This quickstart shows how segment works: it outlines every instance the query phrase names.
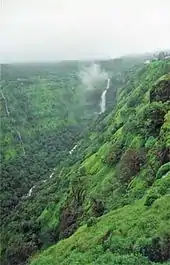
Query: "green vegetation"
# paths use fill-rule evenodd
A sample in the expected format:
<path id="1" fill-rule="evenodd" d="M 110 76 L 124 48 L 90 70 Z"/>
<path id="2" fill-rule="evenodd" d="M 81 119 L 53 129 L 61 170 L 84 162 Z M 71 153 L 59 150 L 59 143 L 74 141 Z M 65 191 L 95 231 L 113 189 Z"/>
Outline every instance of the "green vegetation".
<path id="1" fill-rule="evenodd" d="M 98 219 L 98 222 L 93 224 L 93 226 L 85 225 L 78 229 L 74 235 L 69 238 L 62 241 L 46 250 L 38 257 L 33 259 L 31 265 L 58 264 L 108 264 L 151 264 L 148 259 L 144 258 L 142 254 L 149 256 L 150 260 L 158 262 L 166 261 L 168 254 L 169 239 L 168 229 L 170 229 L 169 218 L 169 214 L 168 210 L 169 206 L 168 195 L 156 201 L 152 208 L 146 209 L 143 203 L 143 199 L 132 205 L 127 206 L 111 212 Z M 157 240 L 158 247 L 153 243 Z"/>
<path id="2" fill-rule="evenodd" d="M 92 97 L 80 90 L 81 85 L 75 74 L 78 69 L 77 63 L 61 63 L 58 68 L 50 66 L 42 68 L 40 74 L 34 75 L 35 70 L 29 68 L 27 81 L 31 82 L 28 89 L 24 86 L 23 95 L 28 98 L 30 109 L 25 111 L 26 117 L 21 111 L 19 116 L 14 115 L 15 125 L 12 125 L 12 117 L 5 116 L 5 106 L 2 98 L 3 123 L 2 127 L 3 159 L 3 181 L 2 198 L 4 202 L 2 209 L 4 213 L 1 233 L 2 239 L 1 245 L 2 265 L 25 264 L 26 260 L 30 265 L 72 265 L 79 264 L 96 265 L 100 264 L 133 265 L 169 264 L 170 254 L 170 169 L 169 165 L 170 157 L 170 62 L 166 60 L 160 60 L 144 66 L 140 61 L 133 66 L 134 60 L 128 62 L 124 59 L 99 63 L 111 76 L 111 86 L 108 92 L 114 99 L 111 106 L 110 98 L 106 97 L 107 109 L 102 115 L 94 116 L 99 104 L 98 94 L 92 98 L 90 109 L 88 100 Z M 22 97 L 16 100 L 17 92 L 17 85 L 12 93 L 7 93 L 9 86 L 13 87 L 10 80 L 2 90 L 7 97 L 12 110 L 22 110 Z M 17 145 L 9 128 L 17 128 L 23 136 L 24 147 L 26 154 L 22 155 L 23 149 L 21 143 Z M 70 103 L 67 117 L 63 116 L 63 112 L 69 101 L 64 98 L 64 93 L 68 98 L 72 96 L 77 104 Z M 30 197 L 18 199 L 34 184 L 36 184 Z M 41 182 L 49 176 L 49 169 L 55 168 L 53 177 Z M 77 147 L 72 154 L 68 155 L 69 151 L 77 143 Z M 10 76 L 16 72 L 9 68 L 7 72 Z M 61 83 L 56 92 L 54 85 Z M 72 93 L 72 82 L 76 89 Z M 41 66 L 33 66 L 37 69 Z"/>

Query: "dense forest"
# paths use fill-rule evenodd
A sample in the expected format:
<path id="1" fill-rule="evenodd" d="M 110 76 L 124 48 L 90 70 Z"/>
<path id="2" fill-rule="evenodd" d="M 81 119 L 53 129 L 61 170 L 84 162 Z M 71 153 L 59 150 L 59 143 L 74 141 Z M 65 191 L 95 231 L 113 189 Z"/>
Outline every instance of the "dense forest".
<path id="1" fill-rule="evenodd" d="M 0 248 L 2 265 L 73 265 L 77 264 L 98 265 L 137 265 L 170 264 L 170 125 L 170 61 L 162 57 L 145 64 L 146 56 L 124 57 L 112 60 L 83 62 L 77 61 L 67 61 L 58 63 L 1 65 L 1 89 L 0 94 L 1 128 L 0 140 L 1 146 L 1 191 L 0 195 L 1 203 L 1 243 Z M 108 78 L 110 78 L 110 84 L 105 97 L 106 108 L 104 113 L 100 113 L 101 96 L 107 85 Z M 95 76 L 91 75 L 94 69 Z"/>

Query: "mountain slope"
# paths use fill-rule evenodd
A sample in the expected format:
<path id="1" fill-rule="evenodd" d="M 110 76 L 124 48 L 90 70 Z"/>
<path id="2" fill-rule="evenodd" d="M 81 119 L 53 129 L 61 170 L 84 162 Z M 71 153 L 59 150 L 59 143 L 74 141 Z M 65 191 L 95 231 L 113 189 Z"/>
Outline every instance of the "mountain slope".
<path id="1" fill-rule="evenodd" d="M 27 258 L 41 249 L 45 249 L 51 245 L 54 245 L 32 259 L 31 264 L 110 264 L 148 264 L 152 262 L 160 262 L 169 260 L 167 247 L 169 240 L 169 183 L 170 179 L 169 172 L 169 102 L 170 63 L 166 61 L 159 61 L 146 65 L 140 64 L 133 67 L 118 69 L 111 72 L 112 66 L 109 65 L 109 72 L 111 76 L 111 85 L 106 97 L 109 107 L 104 114 L 97 116 L 90 124 L 88 121 L 88 130 L 73 140 L 77 146 L 70 156 L 67 150 L 63 153 L 60 163 L 55 164 L 54 158 L 50 156 L 48 161 L 53 163 L 55 169 L 53 176 L 49 178 L 51 173 L 46 174 L 46 182 L 36 181 L 36 185 L 29 197 L 21 200 L 6 219 L 2 231 L 2 237 L 1 248 L 4 264 L 23 264 Z M 156 252 L 156 256 L 150 256 L 150 252 Z M 115 97 L 111 103 L 111 95 Z M 154 225 L 150 222 L 153 217 Z"/>
<path id="2" fill-rule="evenodd" d="M 144 206 L 144 200 L 138 201 L 135 204 L 126 206 L 117 210 L 112 211 L 101 218 L 90 220 L 87 225 L 81 227 L 69 238 L 59 242 L 56 246 L 51 247 L 45 251 L 37 258 L 35 257 L 31 265 L 43 265 L 48 264 L 53 265 L 60 264 L 64 265 L 73 264 L 108 264 L 127 264 L 131 265 L 142 264 L 151 264 L 147 258 L 144 255 L 148 256 L 150 260 L 158 262 L 166 261 L 169 256 L 169 236 L 168 232 L 170 228 L 169 217 L 169 195 L 163 196 L 154 203 L 152 207 Z M 170 183 L 170 173 L 167 181 Z M 159 263 L 151 263 L 155 265 Z"/>
<path id="3" fill-rule="evenodd" d="M 39 218 L 44 232 L 49 227 L 53 228 L 57 227 L 55 238 L 61 241 L 56 245 L 51 247 L 32 260 L 31 265 L 86 264 L 154 264 L 154 262 L 165 262 L 169 260 L 170 224 L 169 218 L 170 200 L 169 194 L 170 180 L 169 148 L 170 122 L 169 102 L 170 98 L 170 77 L 169 73 L 170 62 L 160 61 L 152 63 L 148 66 L 135 71 L 131 76 L 128 83 L 117 93 L 117 104 L 115 110 L 110 114 L 98 120 L 89 134 L 88 143 L 84 150 L 85 154 L 81 162 L 57 176 L 62 178 L 70 180 L 69 189 L 64 197 L 59 195 L 59 201 L 48 205 Z M 79 154 L 83 147 L 83 141 L 77 150 Z M 76 232 L 76 227 L 81 226 Z M 61 240 L 67 236 L 68 239 Z"/>
<path id="4" fill-rule="evenodd" d="M 85 92 L 81 88 L 81 82 L 78 78 L 78 68 L 77 64 L 71 63 L 64 65 L 62 63 L 51 65 L 2 65 L 1 91 L 0 95 L 1 111 L 1 158 L 2 164 L 1 169 L 2 175 L 1 212 L 1 216 L 5 217 L 8 212 L 15 207 L 21 197 L 26 194 L 36 181 L 45 179 L 52 169 L 65 157 L 76 141 L 80 138 L 80 134 L 85 131 L 86 121 L 88 114 L 91 119 L 98 105 L 97 100 L 90 112 L 88 111 L 87 104 L 85 100 Z"/>
<path id="5" fill-rule="evenodd" d="M 101 78 L 105 70 L 100 68 L 100 61 L 97 66 L 92 62 L 63 62 L 52 64 L 32 64 L 1 65 L 0 96 L 1 124 L 0 140 L 1 148 L 1 191 L 0 198 L 1 202 L 0 206 L 1 214 L 1 232 L 3 240 L 1 246 L 2 255 L 4 256 L 6 247 L 11 245 L 15 247 L 15 241 L 20 242 L 19 237 L 14 237 L 18 234 L 21 220 L 26 226 L 27 220 L 31 219 L 29 226 L 34 223 L 46 205 L 46 200 L 42 200 L 41 196 L 38 197 L 38 206 L 33 207 L 30 196 L 35 193 L 38 187 L 43 188 L 47 180 L 53 176 L 54 167 L 60 170 L 64 164 L 68 164 L 64 161 L 69 155 L 70 150 L 74 147 L 76 142 L 86 134 L 87 126 L 100 110 L 100 99 L 102 92 L 105 88 L 107 81 Z M 88 90 L 85 83 L 83 85 L 79 73 L 86 70 L 85 66 L 87 69 L 99 69 L 95 76 L 89 74 L 88 79 L 93 81 L 95 88 Z M 22 230 L 20 238 L 22 242 L 23 234 L 26 241 L 31 241 L 35 231 L 34 226 L 28 231 Z M 116 74 L 111 84 L 115 83 L 115 90 L 121 81 L 116 81 Z M 33 241 L 36 247 L 40 245 L 35 237 Z M 114 98 L 114 88 L 110 94 L 110 98 Z M 72 158 L 70 163 L 75 163 Z M 36 223 L 35 228 L 40 227 Z"/>

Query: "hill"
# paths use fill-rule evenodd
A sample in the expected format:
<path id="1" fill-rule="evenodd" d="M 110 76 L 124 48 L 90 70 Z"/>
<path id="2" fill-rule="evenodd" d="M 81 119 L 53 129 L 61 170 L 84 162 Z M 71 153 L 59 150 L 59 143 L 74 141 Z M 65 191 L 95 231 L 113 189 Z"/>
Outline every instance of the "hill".
<path id="1" fill-rule="evenodd" d="M 14 118 L 17 130 L 21 131 L 26 140 L 25 151 L 28 162 L 27 152 L 30 152 L 31 162 L 21 170 L 21 164 L 15 176 L 13 172 L 15 165 L 16 152 L 23 152 L 21 142 L 17 150 L 8 129 L 12 127 L 12 117 L 4 117 L 3 133 L 8 140 L 4 146 L 4 176 L 10 183 L 3 182 L 9 189 L 8 193 L 3 192 L 4 197 L 9 195 L 13 196 L 13 191 L 17 182 L 11 189 L 9 174 L 6 169 L 8 164 L 12 169 L 12 180 L 23 170 L 23 175 L 20 180 L 27 179 L 25 171 L 34 169 L 35 177 L 28 178 L 26 185 L 32 180 L 30 187 L 36 183 L 31 195 L 17 202 L 10 213 L 4 216 L 5 223 L 2 227 L 2 239 L 1 249 L 3 264 L 23 264 L 32 254 L 37 253 L 30 260 L 30 265 L 105 264 L 154 264 L 154 262 L 167 262 L 169 258 L 170 227 L 169 216 L 170 201 L 169 196 L 170 174 L 169 154 L 170 112 L 169 104 L 170 96 L 170 61 L 161 60 L 145 65 L 141 63 L 125 65 L 119 62 L 115 67 L 112 66 L 113 62 L 100 62 L 111 78 L 111 84 L 106 97 L 107 109 L 103 114 L 97 115 L 101 92 L 88 91 L 87 95 L 75 91 L 73 96 L 77 102 L 70 105 L 71 113 L 64 123 L 63 111 L 55 105 L 54 110 L 51 109 L 52 104 L 59 104 L 59 100 L 43 86 L 45 73 L 43 72 L 43 83 L 40 77 L 31 73 L 29 80 L 33 80 L 27 93 L 23 93 L 32 103 L 30 111 L 26 110 L 31 116 L 31 122 L 21 113 L 18 120 L 14 110 L 20 110 L 23 100 L 21 96 L 17 101 L 12 93 L 8 93 L 8 101 L 13 107 Z M 49 141 L 50 134 L 54 135 L 59 132 L 63 138 L 54 137 L 47 146 L 49 150 L 48 155 L 44 153 L 43 145 Z M 72 125 L 76 126 L 75 132 L 63 134 L 60 130 L 61 122 L 65 129 Z M 44 178 L 48 170 L 54 168 L 52 177 Z M 68 156 L 70 148 L 76 144 L 76 149 Z M 21 194 L 28 190 L 20 184 Z M 89 101 L 83 100 L 89 98 L 93 107 L 89 109 Z M 38 151 L 37 160 L 35 158 L 33 150 Z M 55 158 L 58 149 L 61 158 Z M 67 101 L 63 100 L 61 105 L 67 106 Z M 63 95 L 64 91 L 60 88 L 58 93 Z M 70 97 L 71 92 L 69 88 L 66 95 Z M 44 141 L 41 146 L 41 130 Z M 36 120 L 37 115 L 41 119 L 39 124 Z M 44 174 L 40 174 L 41 178 L 36 175 L 44 170 Z M 37 147 L 36 144 L 36 132 L 38 130 Z M 56 139 L 61 148 L 56 147 Z M 68 86 L 69 87 L 72 79 L 68 79 Z M 55 117 L 59 119 L 59 123 L 55 122 Z M 7 92 L 8 85 L 2 92 Z M 47 166 L 42 170 L 47 159 Z M 63 87 L 67 83 L 64 78 Z M 22 116 L 24 123 L 20 123 Z M 42 129 L 38 129 L 40 123 Z M 11 167 L 11 161 L 15 164 Z M 38 254 L 39 249 L 43 252 Z"/>

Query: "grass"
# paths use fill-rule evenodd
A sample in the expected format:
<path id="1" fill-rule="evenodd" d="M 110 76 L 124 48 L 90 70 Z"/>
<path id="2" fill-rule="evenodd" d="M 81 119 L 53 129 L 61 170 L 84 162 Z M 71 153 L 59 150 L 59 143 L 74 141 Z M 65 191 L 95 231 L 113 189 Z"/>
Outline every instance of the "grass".
<path id="1" fill-rule="evenodd" d="M 141 264 L 151 264 L 144 258 L 139 255 L 138 250 L 143 244 L 156 236 L 161 236 L 170 231 L 170 223 L 168 210 L 170 206 L 170 195 L 165 195 L 155 201 L 151 207 L 144 206 L 144 199 L 136 201 L 133 205 L 128 205 L 109 213 L 98 219 L 97 223 L 90 227 L 85 225 L 81 227 L 69 238 L 61 241 L 43 252 L 32 260 L 31 265 L 67 265 L 84 264 L 88 265 L 95 264 L 128 264 L 132 265 Z M 136 249 L 136 254 L 134 255 L 135 251 Z"/>

